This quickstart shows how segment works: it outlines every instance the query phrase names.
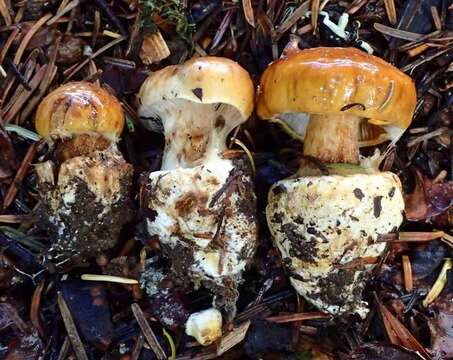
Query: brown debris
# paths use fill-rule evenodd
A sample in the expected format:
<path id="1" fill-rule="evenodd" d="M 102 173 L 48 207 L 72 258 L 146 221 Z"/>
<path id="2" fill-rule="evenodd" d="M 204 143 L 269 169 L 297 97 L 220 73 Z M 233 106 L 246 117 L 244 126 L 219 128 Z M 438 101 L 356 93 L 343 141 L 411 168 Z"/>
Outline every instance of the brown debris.
<path id="1" fill-rule="evenodd" d="M 161 32 L 158 30 L 145 36 L 141 47 L 140 54 L 140 58 L 142 62 L 148 65 L 159 62 L 166 58 L 170 55 L 170 51 L 165 41 L 162 36 Z"/>

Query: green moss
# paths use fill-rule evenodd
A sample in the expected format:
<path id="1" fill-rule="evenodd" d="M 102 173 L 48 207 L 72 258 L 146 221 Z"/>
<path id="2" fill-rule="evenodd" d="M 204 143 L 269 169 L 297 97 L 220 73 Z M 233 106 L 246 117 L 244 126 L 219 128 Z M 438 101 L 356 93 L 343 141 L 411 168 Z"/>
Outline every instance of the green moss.
<path id="1" fill-rule="evenodd" d="M 171 22 L 175 25 L 177 34 L 189 42 L 191 37 L 191 36 L 195 29 L 195 25 L 189 22 L 185 9 L 183 8 L 180 0 L 140 0 L 142 12 L 142 26 L 148 31 L 156 31 L 156 26 L 152 19 L 153 15 L 157 14 L 167 21 Z"/>

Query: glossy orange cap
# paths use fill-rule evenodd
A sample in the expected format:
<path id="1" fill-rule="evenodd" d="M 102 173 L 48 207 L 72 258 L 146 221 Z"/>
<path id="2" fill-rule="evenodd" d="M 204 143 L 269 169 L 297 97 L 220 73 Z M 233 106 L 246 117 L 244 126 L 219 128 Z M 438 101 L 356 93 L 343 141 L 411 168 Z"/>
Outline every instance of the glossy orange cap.
<path id="1" fill-rule="evenodd" d="M 368 119 L 369 123 L 382 126 L 387 125 L 401 129 L 406 129 L 411 122 L 416 104 L 416 90 L 412 79 L 395 67 L 381 59 L 354 48 L 329 48 L 322 47 L 310 49 L 291 51 L 287 56 L 274 62 L 266 69 L 261 78 L 257 108 L 258 115 L 263 119 L 271 119 L 287 113 L 334 114 L 350 114 Z"/>
<path id="2" fill-rule="evenodd" d="M 104 89 L 89 82 L 72 82 L 58 88 L 53 91 L 44 98 L 38 107 L 35 118 L 35 126 L 38 133 L 45 138 L 57 138 L 70 137 L 77 134 L 93 133 L 100 134 L 110 139 L 117 139 L 120 135 L 124 127 L 125 118 L 123 109 L 117 98 Z"/>

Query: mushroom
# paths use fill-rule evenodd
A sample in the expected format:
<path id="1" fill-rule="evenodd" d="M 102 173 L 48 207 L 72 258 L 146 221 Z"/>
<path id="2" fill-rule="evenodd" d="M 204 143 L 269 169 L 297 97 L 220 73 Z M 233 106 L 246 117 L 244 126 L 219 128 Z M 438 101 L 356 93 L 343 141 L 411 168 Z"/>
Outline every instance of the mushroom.
<path id="1" fill-rule="evenodd" d="M 132 166 L 125 161 L 117 148 L 117 143 L 124 126 L 124 113 L 120 104 L 116 98 L 101 87 L 85 82 L 74 82 L 57 88 L 43 99 L 36 112 L 35 125 L 37 132 L 54 148 L 53 159 L 38 164 L 35 166 L 41 200 L 40 215 L 40 226 L 49 232 L 52 244 L 46 255 L 47 260 L 57 261 L 76 255 L 86 258 L 98 255 L 116 244 L 122 225 L 131 219 L 131 211 L 129 194 L 132 178 Z"/>
<path id="2" fill-rule="evenodd" d="M 148 210 L 147 229 L 150 236 L 157 236 L 164 253 L 171 260 L 174 277 L 180 285 L 203 285 L 211 289 L 216 296 L 215 301 L 218 307 L 223 308 L 230 314 L 234 314 L 237 295 L 237 285 L 241 278 L 241 274 L 254 252 L 257 238 L 255 196 L 249 167 L 246 160 L 239 156 L 231 157 L 226 155 L 226 139 L 231 130 L 247 120 L 253 110 L 254 100 L 254 86 L 248 74 L 238 63 L 228 59 L 214 57 L 192 58 L 182 65 L 170 66 L 151 74 L 142 86 L 139 95 L 139 115 L 144 125 L 150 130 L 163 132 L 165 136 L 165 148 L 160 171 L 150 173 L 142 192 L 142 202 Z"/>
<path id="3" fill-rule="evenodd" d="M 379 236 L 396 230 L 403 220 L 404 205 L 399 178 L 391 172 L 379 172 L 370 159 L 360 158 L 359 150 L 360 140 L 365 140 L 364 145 L 375 144 L 387 139 L 395 143 L 411 122 L 416 102 L 415 88 L 411 79 L 393 66 L 378 58 L 353 48 L 316 48 L 289 51 L 286 57 L 272 63 L 262 75 L 257 106 L 258 117 L 284 123 L 304 139 L 303 158 L 297 174 L 274 185 L 269 192 L 266 216 L 273 239 L 290 274 L 290 280 L 296 291 L 318 308 L 337 316 L 356 313 L 363 317 L 367 311 L 366 303 L 362 301 L 362 291 L 371 271 L 386 248 L 385 243 L 377 241 Z"/>

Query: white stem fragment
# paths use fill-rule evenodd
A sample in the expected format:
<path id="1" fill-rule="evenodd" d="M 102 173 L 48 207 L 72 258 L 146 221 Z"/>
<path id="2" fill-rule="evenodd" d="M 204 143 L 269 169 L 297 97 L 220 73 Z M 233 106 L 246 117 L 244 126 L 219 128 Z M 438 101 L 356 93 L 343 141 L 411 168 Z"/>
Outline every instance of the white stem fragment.
<path id="1" fill-rule="evenodd" d="M 191 314 L 188 319 L 186 323 L 186 334 L 195 338 L 202 346 L 206 346 L 211 344 L 222 336 L 222 317 L 220 311 L 214 308 L 210 308 L 202 311 Z"/>

